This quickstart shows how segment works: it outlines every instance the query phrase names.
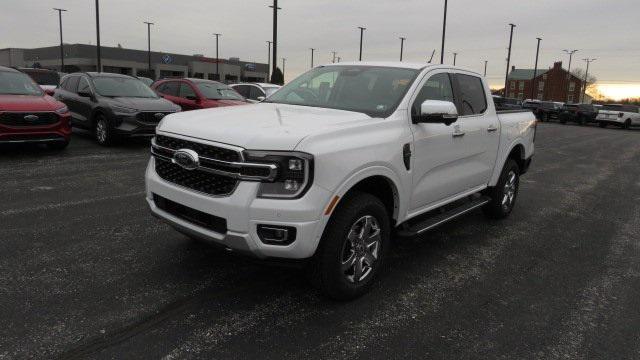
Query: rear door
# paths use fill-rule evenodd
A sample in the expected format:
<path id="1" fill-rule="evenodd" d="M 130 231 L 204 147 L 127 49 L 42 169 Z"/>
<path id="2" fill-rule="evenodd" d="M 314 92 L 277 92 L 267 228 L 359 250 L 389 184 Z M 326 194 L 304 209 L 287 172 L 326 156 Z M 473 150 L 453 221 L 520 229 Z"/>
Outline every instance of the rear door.
<path id="1" fill-rule="evenodd" d="M 66 104 L 71 114 L 72 120 L 75 124 L 84 124 L 86 119 L 79 114 L 79 97 L 76 93 L 80 77 L 77 75 L 71 75 L 67 78 L 66 78 L 62 88 L 58 91 L 56 91 L 56 98 Z"/>
<path id="2" fill-rule="evenodd" d="M 78 121 L 81 122 L 82 126 L 87 127 L 91 126 L 90 122 L 92 111 L 94 104 L 93 96 L 95 96 L 94 88 L 93 89 L 87 76 L 83 75 L 79 77 L 78 85 L 76 93 L 76 110 Z M 78 95 L 78 93 L 88 93 L 92 95 L 91 97 L 87 97 Z"/>

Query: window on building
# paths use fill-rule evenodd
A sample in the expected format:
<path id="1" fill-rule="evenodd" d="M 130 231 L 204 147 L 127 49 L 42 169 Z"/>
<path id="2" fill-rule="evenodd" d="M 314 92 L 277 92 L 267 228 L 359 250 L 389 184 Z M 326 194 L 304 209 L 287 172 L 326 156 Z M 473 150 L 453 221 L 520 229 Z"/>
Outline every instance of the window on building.
<path id="1" fill-rule="evenodd" d="M 515 90 L 515 83 L 516 83 L 515 81 L 511 81 L 510 84 L 510 88 L 511 90 Z"/>
<path id="2" fill-rule="evenodd" d="M 219 81 L 220 78 L 219 74 L 211 73 L 207 75 L 209 80 Z"/>
<path id="3" fill-rule="evenodd" d="M 520 81 L 519 84 L 519 90 L 522 90 L 520 91 L 524 90 L 525 83 L 524 81 Z"/>
<path id="4" fill-rule="evenodd" d="M 574 83 L 573 81 L 569 83 L 569 91 L 572 92 L 575 90 L 575 84 L 576 86 L 575 81 Z"/>
<path id="5" fill-rule="evenodd" d="M 522 92 L 521 91 L 518 95 L 518 99 L 521 100 L 522 100 L 524 96 Z"/>
<path id="6" fill-rule="evenodd" d="M 204 73 L 194 73 L 193 77 L 196 78 L 203 79 L 204 77 Z"/>
<path id="7" fill-rule="evenodd" d="M 543 74 L 543 80 L 545 80 L 546 82 L 547 78 L 547 74 L 545 74 L 547 73 Z"/>
<path id="8" fill-rule="evenodd" d="M 569 103 L 573 103 L 574 98 L 573 94 L 569 94 L 568 96 L 568 100 L 567 102 Z"/>
<path id="9" fill-rule="evenodd" d="M 510 93 L 509 91 L 509 97 L 511 98 L 515 98 L 515 94 L 512 90 Z"/>
<path id="10" fill-rule="evenodd" d="M 483 84 L 481 79 L 479 77 L 461 74 L 457 74 L 456 76 L 459 87 L 461 91 L 461 95 L 462 99 L 461 103 L 462 109 L 462 115 L 471 115 L 484 113 L 487 108 L 487 102 Z"/>
<path id="11" fill-rule="evenodd" d="M 537 96 L 538 101 L 539 100 L 543 100 L 543 93 L 541 92 L 539 92 Z"/>

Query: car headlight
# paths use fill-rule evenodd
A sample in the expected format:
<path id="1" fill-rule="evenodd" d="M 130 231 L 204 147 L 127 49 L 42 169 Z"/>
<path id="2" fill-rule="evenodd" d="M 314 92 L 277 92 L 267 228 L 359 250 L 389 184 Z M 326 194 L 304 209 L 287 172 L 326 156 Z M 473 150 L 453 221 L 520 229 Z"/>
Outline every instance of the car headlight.
<path id="1" fill-rule="evenodd" d="M 67 106 L 64 106 L 54 111 L 58 114 L 65 114 L 69 112 L 69 110 Z"/>
<path id="2" fill-rule="evenodd" d="M 125 107 L 117 106 L 111 106 L 111 109 L 117 114 L 126 114 L 124 115 L 132 114 L 137 112 L 137 110 Z"/>
<path id="3" fill-rule="evenodd" d="M 262 180 L 258 192 L 258 197 L 263 198 L 286 199 L 294 199 L 303 196 L 310 186 L 313 180 L 313 156 L 309 154 L 300 152 L 258 151 L 243 151 L 245 161 L 252 163 L 269 164 L 275 165 L 277 169 L 276 174 L 273 180 Z M 246 168 L 242 171 L 251 171 L 251 168 Z M 252 174 L 242 174 L 248 177 Z"/>

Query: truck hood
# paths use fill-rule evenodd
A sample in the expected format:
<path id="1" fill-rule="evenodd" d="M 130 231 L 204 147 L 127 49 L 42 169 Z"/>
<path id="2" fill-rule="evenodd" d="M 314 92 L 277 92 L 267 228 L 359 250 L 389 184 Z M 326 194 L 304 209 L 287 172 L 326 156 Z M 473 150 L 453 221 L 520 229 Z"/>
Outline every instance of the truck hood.
<path id="1" fill-rule="evenodd" d="M 248 149 L 259 150 L 293 150 L 300 141 L 309 135 L 334 130 L 339 127 L 353 126 L 360 122 L 371 121 L 371 117 L 362 113 L 330 109 L 268 103 L 260 103 L 242 106 L 233 106 L 171 114 L 164 118 L 157 128 L 159 132 L 171 133 L 238 146 Z"/>
<path id="2" fill-rule="evenodd" d="M 0 112 L 5 111 L 12 111 L 21 112 L 25 111 L 30 112 L 42 112 L 53 111 L 63 107 L 64 105 L 48 95 L 42 96 L 20 95 L 0 95 Z"/>

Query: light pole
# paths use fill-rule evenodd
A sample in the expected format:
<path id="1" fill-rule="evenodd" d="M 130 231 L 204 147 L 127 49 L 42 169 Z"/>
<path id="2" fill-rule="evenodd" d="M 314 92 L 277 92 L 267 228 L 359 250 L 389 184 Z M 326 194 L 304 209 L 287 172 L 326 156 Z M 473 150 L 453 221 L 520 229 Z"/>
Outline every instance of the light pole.
<path id="1" fill-rule="evenodd" d="M 488 62 L 486 59 L 484 62 L 484 77 L 486 77 L 487 71 L 487 66 Z"/>
<path id="2" fill-rule="evenodd" d="M 540 44 L 542 39 L 538 37 L 537 40 L 537 47 L 536 54 L 534 71 L 534 75 L 531 82 L 531 99 L 535 99 L 535 88 L 537 73 L 538 62 L 539 56 Z"/>
<path id="3" fill-rule="evenodd" d="M 333 58 L 332 59 L 332 63 L 335 63 L 336 61 L 336 57 L 337 53 L 336 51 L 332 51 Z"/>
<path id="4" fill-rule="evenodd" d="M 286 58 L 282 58 L 282 62 L 283 68 L 282 67 L 283 83 L 284 83 L 285 66 L 286 64 Z"/>
<path id="5" fill-rule="evenodd" d="M 459 53 L 454 52 L 453 55 L 454 55 L 453 66 L 457 65 L 456 64 L 457 54 Z"/>
<path id="6" fill-rule="evenodd" d="M 441 54 L 441 64 L 444 64 L 444 57 L 445 45 L 446 27 L 447 9 L 448 5 L 448 1 L 446 0 L 444 2 L 444 6 L 443 27 L 442 33 Z"/>
<path id="7" fill-rule="evenodd" d="M 338 56 L 337 58 L 337 62 L 340 63 L 341 59 L 342 58 Z"/>
<path id="8" fill-rule="evenodd" d="M 400 37 L 399 39 L 401 40 L 400 53 L 400 62 L 404 61 L 403 60 L 403 49 L 404 41 L 407 39 L 404 37 Z"/>
<path id="9" fill-rule="evenodd" d="M 362 61 L 363 40 L 363 34 L 366 29 L 365 27 L 358 27 L 360 30 L 360 38 L 359 55 L 359 61 Z"/>
<path id="10" fill-rule="evenodd" d="M 267 74 L 267 78 L 266 82 L 270 83 L 271 81 L 270 70 L 271 72 L 271 47 L 272 41 L 266 41 L 268 45 L 268 63 Z"/>
<path id="11" fill-rule="evenodd" d="M 147 68 L 148 73 L 147 76 L 151 77 L 151 59 L 150 40 L 150 26 L 155 24 L 150 22 L 145 22 L 143 23 L 147 24 L 148 32 L 148 70 Z"/>
<path id="12" fill-rule="evenodd" d="M 278 10 L 282 9 L 278 6 L 278 0 L 273 0 L 273 5 L 268 7 L 274 8 L 273 9 L 273 37 L 272 41 L 273 47 L 273 60 L 272 64 L 273 64 L 272 74 L 274 74 L 277 67 L 277 20 Z"/>
<path id="13" fill-rule="evenodd" d="M 587 85 L 589 68 L 590 63 L 597 60 L 598 59 L 592 58 L 594 59 L 585 58 L 587 59 L 582 59 L 587 63 L 586 68 L 586 70 L 583 85 L 582 99 L 581 102 L 584 103 L 586 94 Z"/>
<path id="14" fill-rule="evenodd" d="M 60 52 L 61 72 L 64 72 L 64 57 L 63 38 L 62 23 L 62 19 L 61 15 L 63 11 L 67 11 L 66 9 L 56 8 L 52 9 L 59 12 L 58 13 L 59 17 L 59 22 L 60 42 Z"/>
<path id="15" fill-rule="evenodd" d="M 314 66 L 314 54 L 315 48 L 310 48 L 311 52 L 311 68 L 315 67 Z"/>
<path id="16" fill-rule="evenodd" d="M 99 0 L 95 0 L 96 22 L 96 26 L 97 44 L 96 48 L 97 52 L 96 54 L 97 58 L 97 72 L 101 72 L 102 68 L 101 63 L 101 56 L 100 35 L 99 14 Z"/>
<path id="17" fill-rule="evenodd" d="M 565 49 L 562 51 L 568 54 L 569 54 L 569 61 L 566 80 L 567 78 L 566 94 L 566 98 L 568 103 L 569 95 L 569 87 L 571 76 L 570 69 L 571 71 L 572 55 L 578 51 L 577 49 L 569 50 Z"/>
<path id="18" fill-rule="evenodd" d="M 508 51 L 507 63 L 505 81 L 504 93 L 504 97 L 509 97 L 507 96 L 508 82 L 508 78 L 510 62 L 512 45 L 513 36 L 513 32 L 516 25 L 511 23 L 510 24 L 510 37 Z"/>
<path id="19" fill-rule="evenodd" d="M 213 35 L 216 37 L 216 77 L 218 81 L 220 81 L 219 64 L 219 36 L 222 34 L 218 33 L 214 33 Z"/>

